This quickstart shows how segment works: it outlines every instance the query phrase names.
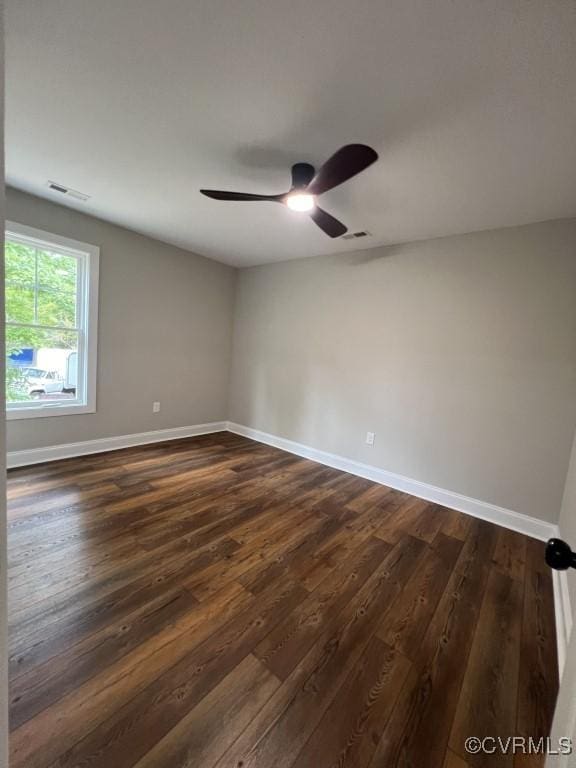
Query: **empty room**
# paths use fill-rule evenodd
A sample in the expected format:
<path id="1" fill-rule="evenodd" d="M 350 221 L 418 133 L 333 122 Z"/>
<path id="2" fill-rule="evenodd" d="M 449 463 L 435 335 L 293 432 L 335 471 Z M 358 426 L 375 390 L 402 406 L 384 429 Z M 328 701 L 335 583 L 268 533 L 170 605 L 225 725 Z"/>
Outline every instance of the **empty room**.
<path id="1" fill-rule="evenodd" d="M 576 756 L 576 365 L 576 6 L 573 0 L 242 0 L 6 0 L 4 11 L 4 259 L 3 298 L 5 407 L 0 455 L 2 470 L 0 633 L 0 768 L 575 768 Z"/>

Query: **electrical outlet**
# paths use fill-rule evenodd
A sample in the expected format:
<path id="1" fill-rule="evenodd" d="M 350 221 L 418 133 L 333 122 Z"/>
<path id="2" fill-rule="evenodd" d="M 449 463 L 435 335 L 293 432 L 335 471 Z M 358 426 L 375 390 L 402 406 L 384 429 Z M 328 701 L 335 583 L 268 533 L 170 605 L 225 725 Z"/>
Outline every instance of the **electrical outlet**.
<path id="1" fill-rule="evenodd" d="M 154 402 L 153 403 L 153 413 L 159 413 L 161 408 L 161 406 L 160 402 L 156 401 Z"/>
<path id="2" fill-rule="evenodd" d="M 366 441 L 365 439 L 366 444 L 371 446 L 374 445 L 375 436 L 375 432 L 367 432 L 366 435 Z"/>

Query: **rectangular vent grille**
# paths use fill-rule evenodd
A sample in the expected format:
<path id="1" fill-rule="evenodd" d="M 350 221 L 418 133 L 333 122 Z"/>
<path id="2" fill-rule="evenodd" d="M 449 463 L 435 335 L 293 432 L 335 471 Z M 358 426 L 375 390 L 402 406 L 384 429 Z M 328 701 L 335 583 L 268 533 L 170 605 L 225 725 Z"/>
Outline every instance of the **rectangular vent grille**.
<path id="1" fill-rule="evenodd" d="M 359 232 L 351 233 L 344 235 L 342 239 L 347 240 L 355 239 L 359 238 L 368 237 L 372 234 L 371 233 L 367 231 L 357 231 Z"/>
<path id="2" fill-rule="evenodd" d="M 48 188 L 58 193 L 81 201 L 85 201 L 89 199 L 89 195 L 73 189 L 67 187 L 63 185 L 49 180 L 47 183 Z"/>

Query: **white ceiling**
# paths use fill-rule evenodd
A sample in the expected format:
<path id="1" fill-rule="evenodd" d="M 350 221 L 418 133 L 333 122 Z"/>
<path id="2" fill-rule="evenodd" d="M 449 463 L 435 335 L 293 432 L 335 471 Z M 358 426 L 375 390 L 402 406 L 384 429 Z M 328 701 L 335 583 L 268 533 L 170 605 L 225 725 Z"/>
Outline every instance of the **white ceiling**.
<path id="1" fill-rule="evenodd" d="M 231 264 L 248 265 L 385 244 L 576 215 L 576 3 L 572 0 L 160 0 L 7 0 L 7 177 L 11 185 L 63 203 L 46 185 L 48 178 L 92 195 L 88 203 L 66 202 L 69 206 Z M 371 240 L 345 241 L 327 238 L 307 217 L 270 203 L 221 203 L 200 196 L 201 186 L 271 194 L 287 190 L 291 163 L 305 161 L 318 165 L 344 143 L 367 142 L 380 153 L 379 163 L 322 198 L 322 205 L 354 230 L 369 229 Z"/>

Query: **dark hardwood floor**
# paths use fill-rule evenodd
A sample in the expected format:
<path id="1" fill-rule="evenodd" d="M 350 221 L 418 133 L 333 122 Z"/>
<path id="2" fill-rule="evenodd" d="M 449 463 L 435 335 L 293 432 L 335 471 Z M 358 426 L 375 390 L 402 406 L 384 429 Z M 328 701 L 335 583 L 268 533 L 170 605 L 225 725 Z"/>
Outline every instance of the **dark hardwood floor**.
<path id="1" fill-rule="evenodd" d="M 9 580 L 11 623 L 11 768 L 311 768 L 474 768 L 487 765 L 526 768 L 544 764 L 539 758 L 506 755 L 470 756 L 463 750 L 466 736 L 547 736 L 558 686 L 551 576 L 543 561 L 542 542 L 227 433 L 12 470 L 9 474 Z"/>

